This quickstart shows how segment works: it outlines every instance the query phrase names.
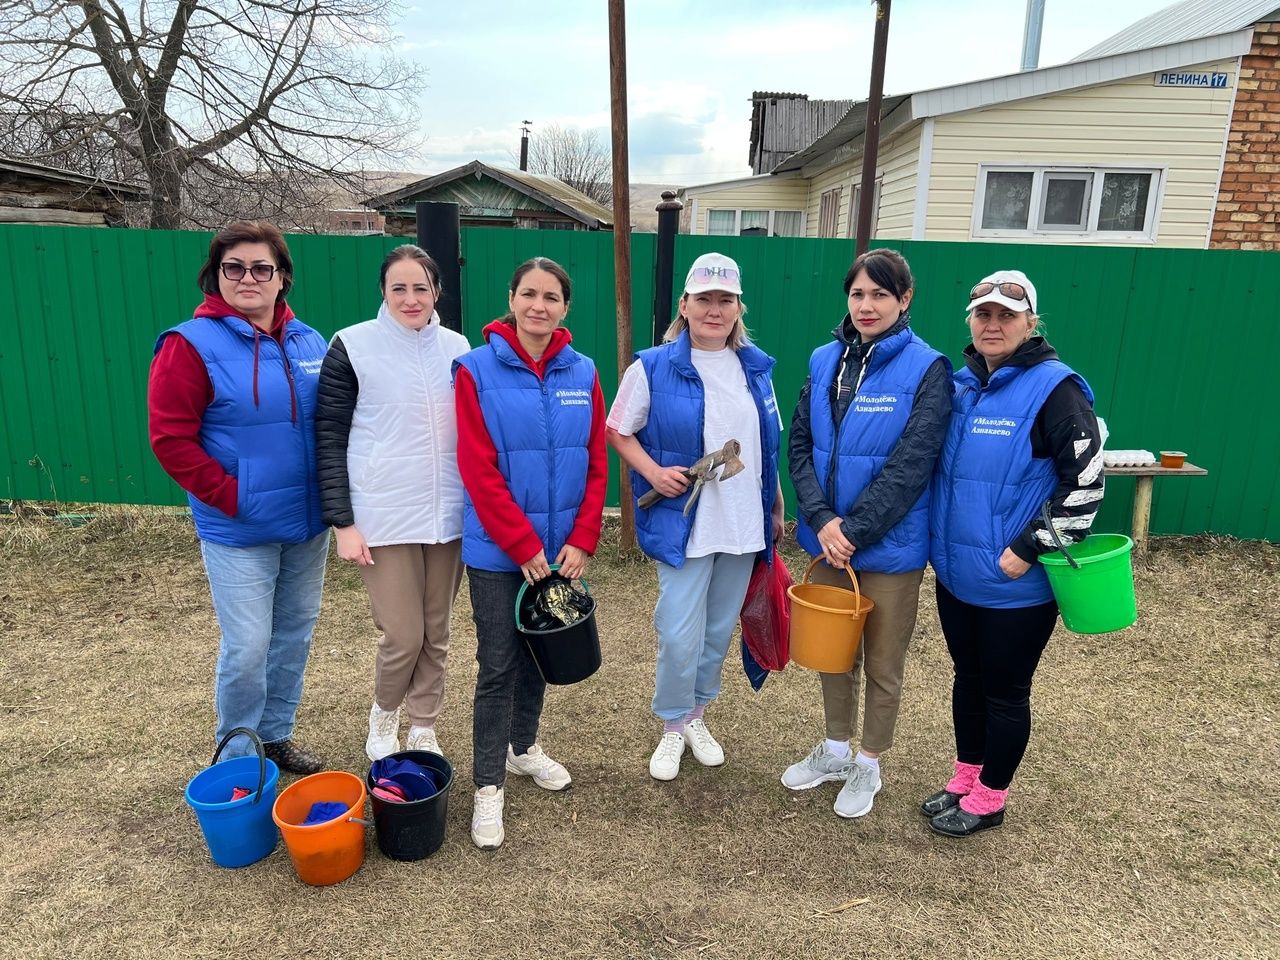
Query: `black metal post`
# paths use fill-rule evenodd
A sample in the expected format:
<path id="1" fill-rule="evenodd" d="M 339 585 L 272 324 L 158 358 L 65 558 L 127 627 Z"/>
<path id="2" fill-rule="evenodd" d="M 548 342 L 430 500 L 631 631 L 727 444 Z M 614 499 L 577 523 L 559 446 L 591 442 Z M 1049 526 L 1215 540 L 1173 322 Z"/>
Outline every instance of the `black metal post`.
<path id="1" fill-rule="evenodd" d="M 429 253 L 436 261 L 440 269 L 444 293 L 438 302 L 436 309 L 444 327 L 462 333 L 463 329 L 461 278 L 461 265 L 459 207 L 457 203 L 420 201 L 416 205 L 417 244 Z"/>
<path id="2" fill-rule="evenodd" d="M 655 207 L 658 214 L 655 266 L 653 320 L 653 344 L 661 343 L 672 318 L 672 309 L 675 237 L 678 231 L 680 215 L 683 205 L 676 197 L 676 191 L 666 190 L 661 192 L 661 200 Z"/>
<path id="3" fill-rule="evenodd" d="M 860 255 L 868 249 L 874 198 L 874 185 L 878 154 L 882 96 L 889 25 L 891 0 L 877 0 L 877 17 L 873 41 L 873 50 L 870 85 L 863 147 L 864 151 L 860 193 L 856 225 L 855 255 Z"/>

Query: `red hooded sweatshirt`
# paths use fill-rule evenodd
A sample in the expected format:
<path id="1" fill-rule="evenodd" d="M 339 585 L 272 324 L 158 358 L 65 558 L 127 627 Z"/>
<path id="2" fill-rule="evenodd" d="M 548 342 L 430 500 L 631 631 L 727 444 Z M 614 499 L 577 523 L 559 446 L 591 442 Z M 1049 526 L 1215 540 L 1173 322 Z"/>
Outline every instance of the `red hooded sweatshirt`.
<path id="1" fill-rule="evenodd" d="M 466 368 L 458 367 L 455 379 L 455 400 L 458 430 L 458 463 L 461 477 L 483 528 L 514 563 L 521 565 L 533 559 L 543 547 L 539 535 L 512 496 L 498 465 L 498 454 L 485 425 L 474 380 Z M 592 394 L 592 423 L 588 444 L 589 457 L 584 498 L 566 542 L 593 555 L 598 545 L 607 484 L 608 464 L 606 451 L 604 398 L 597 373 Z M 513 326 L 502 321 L 493 321 L 484 328 L 483 337 L 501 336 L 508 342 L 525 365 L 541 379 L 547 363 L 572 340 L 569 330 L 556 328 L 542 357 L 535 361 L 523 347 Z M 548 556 L 548 563 L 557 558 Z"/>
<path id="2" fill-rule="evenodd" d="M 201 501 L 234 518 L 237 511 L 237 482 L 201 445 L 199 436 L 205 410 L 213 399 L 212 384 L 203 361 L 194 347 L 180 334 L 166 336 L 151 364 L 148 391 L 149 436 L 152 449 L 163 469 L 186 491 Z M 204 302 L 194 311 L 194 318 L 239 316 L 238 312 L 217 295 L 206 294 Z M 271 337 L 282 345 L 286 323 L 295 316 L 286 303 L 280 300 L 276 305 Z"/>

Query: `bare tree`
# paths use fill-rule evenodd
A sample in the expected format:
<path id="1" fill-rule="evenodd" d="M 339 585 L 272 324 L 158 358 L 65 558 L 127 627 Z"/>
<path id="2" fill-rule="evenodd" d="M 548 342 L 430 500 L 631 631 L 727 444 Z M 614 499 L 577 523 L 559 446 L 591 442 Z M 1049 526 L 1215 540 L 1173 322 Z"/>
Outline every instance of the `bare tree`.
<path id="1" fill-rule="evenodd" d="M 595 131 L 585 131 L 552 124 L 530 135 L 529 166 L 531 172 L 553 176 L 574 187 L 602 205 L 610 206 L 612 201 L 611 155 Z"/>
<path id="2" fill-rule="evenodd" d="M 315 177 L 358 184 L 353 168 L 403 161 L 420 150 L 412 101 L 420 85 L 417 68 L 394 56 L 392 26 L 400 14 L 397 0 L 142 0 L 124 5 L 116 0 L 0 0 L 0 111 L 13 118 L 15 128 L 33 133 L 43 117 L 63 115 L 76 120 L 58 136 L 28 138 L 39 147 L 28 157 L 57 165 L 84 164 L 87 149 L 106 141 L 144 173 L 152 191 L 150 226 L 177 229 L 186 219 L 205 226 L 220 220 L 231 196 L 262 198 L 261 210 L 287 206 Z"/>

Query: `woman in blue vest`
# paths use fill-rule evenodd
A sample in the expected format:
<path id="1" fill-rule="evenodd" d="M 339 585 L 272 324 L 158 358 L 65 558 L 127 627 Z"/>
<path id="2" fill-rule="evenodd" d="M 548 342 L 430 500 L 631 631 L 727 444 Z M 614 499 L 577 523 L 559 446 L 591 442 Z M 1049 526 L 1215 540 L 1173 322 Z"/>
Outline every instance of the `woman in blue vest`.
<path id="1" fill-rule="evenodd" d="M 625 374 L 607 420 L 609 441 L 632 471 L 633 491 L 637 499 L 653 489 L 665 497 L 647 509 L 637 507 L 636 524 L 640 547 L 657 562 L 660 592 L 655 611 L 658 646 L 653 711 L 663 723 L 663 732 L 648 766 L 652 778 L 666 781 L 676 778 L 686 745 L 703 766 L 723 765 L 724 752 L 703 721 L 704 708 L 719 695 L 723 664 L 757 555 L 771 560 L 771 546 L 781 536 L 783 506 L 777 470 L 780 423 L 770 374 L 775 360 L 749 342 L 744 324 L 740 270 L 733 260 L 716 252 L 697 258 L 688 273 L 677 316 L 661 345 L 641 352 Z M 728 440 L 738 440 L 745 469 L 734 477 L 703 484 L 694 502 L 684 470 L 706 454 L 720 450 Z"/>
<path id="2" fill-rule="evenodd" d="M 215 683 L 218 739 L 237 727 L 253 728 L 264 742 L 267 754 L 284 770 L 308 774 L 323 768 L 321 759 L 292 740 L 313 629 L 320 607 L 329 536 L 319 505 L 314 442 L 314 422 L 318 376 L 326 349 L 325 338 L 295 318 L 285 299 L 293 280 L 293 265 L 282 234 L 270 223 L 233 223 L 215 235 L 198 279 L 205 299 L 191 320 L 163 332 L 156 343 L 149 384 L 150 440 L 160 465 L 187 491 L 221 633 Z M 225 755 L 252 752 L 244 737 L 231 742 Z"/>
<path id="3" fill-rule="evenodd" d="M 572 348 L 570 333 L 561 326 L 570 306 L 571 281 L 561 266 L 541 256 L 518 266 L 509 286 L 509 313 L 484 328 L 486 344 L 454 360 L 459 468 L 465 492 L 462 547 L 477 634 L 478 671 L 473 720 L 475 794 L 471 834 L 475 845 L 488 850 L 502 845 L 506 774 L 530 776 L 538 787 L 556 792 L 572 783 L 567 769 L 544 752 L 536 740 L 546 685 L 516 627 L 514 608 L 519 587 L 548 577 L 554 561 L 565 578 L 581 578 L 600 536 L 607 475 L 603 397 L 593 362 Z"/>
<path id="4" fill-rule="evenodd" d="M 815 350 L 793 419 L 789 448 L 790 470 L 798 501 L 798 542 L 813 556 L 825 560 L 814 569 L 813 581 L 852 589 L 846 566 L 856 569 L 862 592 L 875 602 L 852 671 L 821 676 L 826 738 L 782 774 L 782 783 L 791 790 L 807 790 L 829 781 L 844 781 L 833 807 L 836 814 L 848 818 L 867 815 L 882 784 L 879 756 L 893 744 L 908 647 L 916 623 L 920 587 L 928 553 L 928 490 L 950 411 L 950 364 L 911 330 L 909 309 L 915 290 L 908 263 L 895 251 L 877 248 L 855 259 L 843 282 L 849 312 L 832 332 L 833 341 Z M 863 720 L 856 752 L 851 749 L 861 700 Z"/>
<path id="5" fill-rule="evenodd" d="M 1054 529 L 1065 543 L 1081 541 L 1088 533 L 1103 496 L 1102 441 L 1088 383 L 1058 359 L 1056 351 L 1039 335 L 1035 288 L 1022 272 L 1008 269 L 983 278 L 970 292 L 968 321 L 973 343 L 964 350 L 965 367 L 955 374 L 953 409 L 933 488 L 930 559 L 937 576 L 937 607 L 954 668 L 952 707 L 956 747 L 955 776 L 920 807 L 935 831 L 959 838 L 1003 823 L 1007 791 L 1028 744 L 1031 723 L 1030 692 L 1033 674 L 1057 620 L 1057 608 L 1038 556 L 1053 549 L 1054 539 L 1041 518 L 1044 505 Z"/>

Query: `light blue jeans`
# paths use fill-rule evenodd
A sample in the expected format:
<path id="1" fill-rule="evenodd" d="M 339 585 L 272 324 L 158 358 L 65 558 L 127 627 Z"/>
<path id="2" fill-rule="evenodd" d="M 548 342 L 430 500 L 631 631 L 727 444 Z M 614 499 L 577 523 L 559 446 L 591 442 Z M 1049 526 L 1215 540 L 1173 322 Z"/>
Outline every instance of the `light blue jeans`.
<path id="1" fill-rule="evenodd" d="M 716 700 L 720 690 L 722 669 L 755 563 L 756 554 L 737 555 L 720 553 L 687 560 L 680 570 L 661 562 L 657 563 L 660 593 L 655 610 L 655 624 L 658 636 L 655 693 L 652 704 L 653 713 L 665 722 L 680 719 L 695 707 Z"/>
<path id="2" fill-rule="evenodd" d="M 233 728 L 243 726 L 256 730 L 263 743 L 287 740 L 292 734 L 313 632 L 320 609 L 329 538 L 329 530 L 302 544 L 277 543 L 238 548 L 201 540 L 201 549 L 221 634 L 215 681 L 218 741 Z M 224 751 L 225 758 L 254 752 L 246 737 L 238 737 Z"/>

